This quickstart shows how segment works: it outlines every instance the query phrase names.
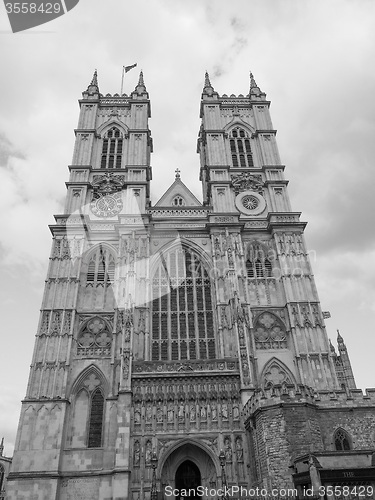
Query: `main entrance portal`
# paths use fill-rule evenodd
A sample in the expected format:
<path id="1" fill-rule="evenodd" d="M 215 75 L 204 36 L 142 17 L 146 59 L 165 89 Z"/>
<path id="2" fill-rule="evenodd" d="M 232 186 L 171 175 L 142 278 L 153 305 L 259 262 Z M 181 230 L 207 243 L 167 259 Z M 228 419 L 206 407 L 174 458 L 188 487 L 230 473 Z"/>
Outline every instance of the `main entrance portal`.
<path id="1" fill-rule="evenodd" d="M 214 463 L 212 455 L 209 450 L 202 447 L 195 443 L 189 442 L 185 442 L 180 445 L 175 447 L 166 458 L 162 466 L 161 473 L 161 491 L 165 492 L 167 487 L 180 490 L 192 490 L 187 498 L 192 499 L 202 499 L 202 496 L 197 495 L 196 490 L 199 485 L 205 488 L 215 488 L 217 484 L 217 478 L 219 470 L 219 465 Z"/>
<path id="2" fill-rule="evenodd" d="M 186 460 L 179 466 L 176 472 L 175 477 L 175 482 L 176 488 L 180 491 L 186 489 L 187 495 L 190 499 L 197 498 L 196 488 L 201 485 L 201 475 L 198 467 L 194 463 L 189 460 Z"/>

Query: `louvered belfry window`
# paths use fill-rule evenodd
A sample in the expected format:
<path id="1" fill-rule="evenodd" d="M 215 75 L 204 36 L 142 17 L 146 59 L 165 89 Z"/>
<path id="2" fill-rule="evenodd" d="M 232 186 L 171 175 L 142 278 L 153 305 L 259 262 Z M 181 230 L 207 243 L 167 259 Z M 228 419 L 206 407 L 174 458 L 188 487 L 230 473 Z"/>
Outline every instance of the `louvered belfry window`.
<path id="1" fill-rule="evenodd" d="M 235 168 L 249 168 L 254 167 L 252 151 L 251 152 L 250 138 L 248 132 L 239 127 L 236 127 L 231 130 L 229 134 L 230 139 L 230 146 L 232 161 L 232 166 Z"/>
<path id="2" fill-rule="evenodd" d="M 113 255 L 106 248 L 99 245 L 95 253 L 92 254 L 89 262 L 88 267 L 86 281 L 86 285 L 96 285 L 101 284 L 109 286 L 109 285 L 113 284 L 115 275 L 115 263 Z"/>
<path id="3" fill-rule="evenodd" d="M 152 360 L 181 360 L 214 359 L 216 355 L 213 321 L 213 310 L 210 279 L 198 255 L 193 250 L 177 248 L 162 256 L 152 281 L 153 289 L 152 314 Z"/>
<path id="4" fill-rule="evenodd" d="M 119 129 L 113 126 L 106 134 L 103 140 L 103 143 L 101 159 L 101 168 L 121 168 L 123 148 L 123 139 L 121 133 Z"/>

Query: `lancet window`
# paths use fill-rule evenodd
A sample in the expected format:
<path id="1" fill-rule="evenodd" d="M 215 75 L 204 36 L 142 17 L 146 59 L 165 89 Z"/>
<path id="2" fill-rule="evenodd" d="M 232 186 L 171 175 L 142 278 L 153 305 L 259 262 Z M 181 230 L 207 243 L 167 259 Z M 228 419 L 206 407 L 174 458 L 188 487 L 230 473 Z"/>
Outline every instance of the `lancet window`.
<path id="1" fill-rule="evenodd" d="M 72 402 L 72 409 L 70 430 L 68 434 L 68 446 L 75 448 L 97 448 L 103 445 L 104 428 L 105 400 L 104 382 L 101 376 L 96 369 L 91 368 L 81 378 L 74 391 L 74 396 Z"/>
<path id="2" fill-rule="evenodd" d="M 239 127 L 235 127 L 230 131 L 229 136 L 230 145 L 232 162 L 232 166 L 236 168 L 240 167 L 243 168 L 249 168 L 254 167 L 252 151 L 251 152 L 250 138 L 248 132 L 243 129 Z"/>
<path id="3" fill-rule="evenodd" d="M 152 360 L 179 360 L 214 359 L 216 355 L 213 321 L 213 309 L 211 291 L 211 283 L 207 271 L 199 257 L 193 250 L 185 248 L 178 248 L 161 257 L 160 262 L 153 277 L 152 286 L 153 299 L 152 304 L 152 349 L 151 356 Z"/>
<path id="4" fill-rule="evenodd" d="M 88 448 L 96 447 L 100 447 L 102 444 L 103 415 L 104 411 L 104 398 L 101 391 L 98 387 L 91 396 L 90 415 L 89 419 L 88 442 Z"/>
<path id="5" fill-rule="evenodd" d="M 121 168 L 122 161 L 123 147 L 123 137 L 120 131 L 117 127 L 112 127 L 105 135 L 103 142 L 101 158 L 101 168 Z"/>

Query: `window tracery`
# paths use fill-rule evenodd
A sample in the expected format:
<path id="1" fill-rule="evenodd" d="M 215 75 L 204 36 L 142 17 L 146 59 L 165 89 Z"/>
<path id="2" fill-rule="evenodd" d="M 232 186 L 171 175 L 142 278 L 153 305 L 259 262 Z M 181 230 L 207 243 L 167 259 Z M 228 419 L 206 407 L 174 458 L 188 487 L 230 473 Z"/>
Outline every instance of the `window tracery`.
<path id="1" fill-rule="evenodd" d="M 285 327 L 281 320 L 271 313 L 265 312 L 259 316 L 255 323 L 254 332 L 255 344 L 257 349 L 278 349 L 287 348 L 287 335 Z"/>
<path id="2" fill-rule="evenodd" d="M 286 367 L 276 359 L 274 358 L 267 364 L 263 371 L 262 380 L 263 378 L 263 385 L 265 389 L 272 389 L 276 385 L 281 385 L 285 384 L 290 385 L 296 385 L 292 375 L 288 371 Z"/>
<path id="3" fill-rule="evenodd" d="M 94 317 L 87 322 L 79 334 L 77 341 L 77 354 L 81 356 L 101 356 L 110 355 L 112 335 L 105 321 L 99 317 Z"/>
<path id="4" fill-rule="evenodd" d="M 211 293 L 211 283 L 207 272 L 198 255 L 190 249 L 183 249 L 179 248 L 171 251 L 163 257 L 154 275 L 152 283 L 153 289 L 152 314 L 152 360 L 174 360 L 215 359 L 216 351 L 213 326 L 213 309 Z"/>
<path id="5" fill-rule="evenodd" d="M 250 138 L 248 132 L 243 129 L 239 127 L 235 127 L 230 131 L 229 136 L 230 147 L 233 167 L 250 168 L 254 167 L 253 158 L 250 142 Z"/>
<path id="6" fill-rule="evenodd" d="M 106 134 L 103 140 L 102 152 L 101 157 L 101 168 L 121 168 L 123 149 L 123 137 L 120 131 L 117 127 L 111 127 Z"/>
<path id="7" fill-rule="evenodd" d="M 346 431 L 341 428 L 340 428 L 335 431 L 334 436 L 334 443 L 336 451 L 346 451 L 351 449 L 349 436 Z"/>

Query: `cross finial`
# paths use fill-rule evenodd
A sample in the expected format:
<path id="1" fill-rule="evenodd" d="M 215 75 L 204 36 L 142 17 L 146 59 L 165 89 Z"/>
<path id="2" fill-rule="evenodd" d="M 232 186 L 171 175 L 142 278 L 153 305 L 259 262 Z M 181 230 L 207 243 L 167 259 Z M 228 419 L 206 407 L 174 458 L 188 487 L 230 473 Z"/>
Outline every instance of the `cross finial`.
<path id="1" fill-rule="evenodd" d="M 180 170 L 177 168 L 176 167 L 175 173 L 175 177 L 176 179 L 180 178 Z"/>

